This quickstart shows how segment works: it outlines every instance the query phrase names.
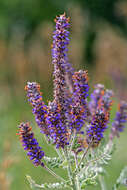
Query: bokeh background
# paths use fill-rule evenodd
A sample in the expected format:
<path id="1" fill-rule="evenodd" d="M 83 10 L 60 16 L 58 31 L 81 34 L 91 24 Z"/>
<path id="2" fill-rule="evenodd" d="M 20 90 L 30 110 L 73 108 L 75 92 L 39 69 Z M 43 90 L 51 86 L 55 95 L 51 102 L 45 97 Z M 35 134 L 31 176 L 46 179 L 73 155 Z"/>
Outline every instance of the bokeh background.
<path id="1" fill-rule="evenodd" d="M 18 124 L 22 121 L 30 121 L 38 140 L 48 155 L 56 155 L 52 148 L 48 147 L 42 136 L 40 134 L 31 112 L 31 107 L 28 105 L 24 90 L 24 87 L 27 81 L 35 81 L 41 84 L 41 89 L 45 102 L 52 99 L 52 74 L 51 53 L 52 33 L 54 29 L 54 17 L 65 12 L 71 17 L 71 30 L 69 52 L 69 58 L 75 69 L 87 69 L 89 73 L 90 87 L 91 92 L 95 83 L 104 83 L 107 88 L 112 88 L 115 93 L 115 101 L 111 115 L 111 122 L 115 114 L 115 110 L 120 99 L 127 100 L 127 0 L 82 0 L 45 0 L 0 0 L 0 135 L 0 190 L 29 190 L 30 188 L 25 176 L 26 174 L 30 175 L 37 183 L 50 182 L 55 182 L 54 178 L 41 168 L 35 168 L 26 157 L 26 154 L 23 150 L 16 135 Z M 108 190 L 112 190 L 111 189 L 124 165 L 127 165 L 127 129 L 121 134 L 120 138 L 115 140 L 116 146 L 116 151 L 110 164 L 105 167 L 107 171 L 106 178 L 108 185 Z M 99 186 L 87 188 L 90 190 L 100 190 Z M 63 171 L 56 171 L 63 176 L 67 174 Z M 127 188 L 121 186 L 118 190 L 123 190 Z"/>

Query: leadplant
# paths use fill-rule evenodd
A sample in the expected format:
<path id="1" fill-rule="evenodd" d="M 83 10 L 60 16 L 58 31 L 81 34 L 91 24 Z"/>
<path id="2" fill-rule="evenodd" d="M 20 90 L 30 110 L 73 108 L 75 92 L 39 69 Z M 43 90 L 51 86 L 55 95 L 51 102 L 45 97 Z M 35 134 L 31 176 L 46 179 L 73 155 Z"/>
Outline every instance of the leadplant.
<path id="1" fill-rule="evenodd" d="M 54 183 L 46 183 L 39 185 L 32 180 L 30 176 L 26 176 L 32 189 L 71 189 L 76 190 L 87 189 L 87 186 L 92 185 L 96 185 L 99 181 L 102 190 L 106 190 L 106 186 L 104 182 L 104 176 L 106 172 L 104 168 L 104 165 L 109 163 L 112 157 L 112 154 L 114 150 L 114 145 L 113 141 L 115 136 L 119 136 L 120 133 L 124 128 L 127 121 L 127 103 L 123 101 L 120 101 L 114 122 L 112 124 L 110 135 L 107 139 L 104 136 L 104 131 L 109 127 L 110 112 L 112 105 L 113 94 L 112 90 L 105 89 L 104 85 L 100 84 L 95 85 L 95 87 L 90 97 L 90 101 L 87 100 L 89 90 L 88 77 L 87 71 L 81 71 L 75 72 L 70 63 L 67 56 L 69 40 L 69 29 L 70 27 L 69 20 L 64 13 L 55 19 L 56 25 L 55 31 L 53 33 L 52 58 L 52 63 L 54 67 L 53 77 L 54 77 L 53 83 L 54 85 L 53 101 L 45 105 L 40 90 L 40 85 L 35 82 L 27 82 L 25 89 L 27 93 L 28 100 L 32 106 L 36 122 L 40 129 L 41 134 L 45 136 L 47 143 L 53 147 L 57 153 L 57 157 L 49 157 L 42 149 L 39 145 L 32 131 L 32 128 L 28 122 L 19 124 L 19 134 L 22 145 L 27 152 L 27 155 L 34 165 L 42 167 L 55 177 L 58 182 Z M 125 177 L 127 169 L 125 167 L 113 188 L 115 190 L 122 184 L 126 184 Z M 68 179 L 66 180 L 54 172 L 54 168 L 61 168 L 67 171 Z"/>

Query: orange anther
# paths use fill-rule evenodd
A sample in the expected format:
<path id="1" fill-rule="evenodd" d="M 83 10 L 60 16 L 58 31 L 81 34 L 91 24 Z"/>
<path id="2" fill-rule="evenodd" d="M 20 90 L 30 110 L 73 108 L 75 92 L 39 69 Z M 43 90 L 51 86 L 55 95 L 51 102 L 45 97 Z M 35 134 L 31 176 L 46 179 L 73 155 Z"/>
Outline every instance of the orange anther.
<path id="1" fill-rule="evenodd" d="M 26 90 L 28 90 L 27 84 L 24 88 Z"/>

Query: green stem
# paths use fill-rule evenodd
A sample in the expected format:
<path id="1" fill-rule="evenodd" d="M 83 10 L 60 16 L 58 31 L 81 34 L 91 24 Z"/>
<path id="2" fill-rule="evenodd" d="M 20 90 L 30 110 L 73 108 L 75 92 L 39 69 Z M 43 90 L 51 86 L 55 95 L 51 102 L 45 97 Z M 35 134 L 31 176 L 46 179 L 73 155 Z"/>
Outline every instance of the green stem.
<path id="1" fill-rule="evenodd" d="M 79 171 L 78 162 L 77 156 L 74 152 L 75 165 L 76 165 L 76 170 Z"/>
<path id="2" fill-rule="evenodd" d="M 101 190 L 107 190 L 106 185 L 104 179 L 104 177 L 100 175 L 99 176 L 99 180 L 101 188 Z"/>
<path id="3" fill-rule="evenodd" d="M 79 180 L 79 176 L 77 174 L 75 178 L 76 180 L 76 182 L 77 190 L 81 190 Z M 77 156 L 78 155 L 74 154 L 75 162 L 77 172 L 79 172 L 78 161 Z"/>
<path id="4" fill-rule="evenodd" d="M 73 190 L 77 190 L 76 186 L 76 182 L 71 168 L 71 164 L 69 159 L 67 150 L 64 150 L 64 152 L 66 159 L 68 163 L 68 175 L 72 185 Z"/>
<path id="5" fill-rule="evenodd" d="M 74 134 L 72 136 L 72 140 L 71 145 L 69 151 L 69 155 L 71 153 L 74 143 L 77 133 L 76 135 L 76 131 L 74 131 Z"/>
<path id="6" fill-rule="evenodd" d="M 76 176 L 75 180 L 76 178 L 76 182 L 77 190 L 81 190 L 79 180 L 78 176 Z"/>
<path id="7" fill-rule="evenodd" d="M 83 160 L 88 152 L 89 149 L 91 145 L 90 143 L 83 155 L 80 161 L 79 166 L 79 168 Z"/>
<path id="8" fill-rule="evenodd" d="M 52 175 L 58 179 L 64 182 L 65 184 L 66 182 L 63 178 L 58 175 L 53 171 L 46 166 L 43 167 Z"/>
<path id="9" fill-rule="evenodd" d="M 60 159 L 63 161 L 63 158 L 59 149 L 55 148 L 55 150 L 57 153 Z"/>

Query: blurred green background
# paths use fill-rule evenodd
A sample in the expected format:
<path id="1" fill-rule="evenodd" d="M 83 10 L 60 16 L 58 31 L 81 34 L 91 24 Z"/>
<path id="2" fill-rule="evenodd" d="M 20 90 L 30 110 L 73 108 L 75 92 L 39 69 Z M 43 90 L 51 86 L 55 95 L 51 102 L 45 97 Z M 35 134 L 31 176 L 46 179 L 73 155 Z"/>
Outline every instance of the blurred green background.
<path id="1" fill-rule="evenodd" d="M 25 96 L 24 87 L 27 81 L 35 81 L 41 84 L 41 89 L 45 102 L 52 99 L 52 74 L 51 53 L 52 33 L 54 29 L 54 21 L 55 16 L 66 12 L 71 19 L 71 29 L 69 52 L 69 58 L 75 69 L 87 69 L 89 74 L 90 86 L 91 92 L 95 83 L 104 83 L 107 88 L 112 88 L 115 93 L 115 102 L 111 116 L 111 122 L 115 116 L 115 112 L 119 99 L 127 100 L 127 26 L 127 0 L 121 0 L 66 0 L 62 1 L 58 0 L 21 0 L 0 0 L 0 135 L 0 190 L 25 190 L 29 190 L 30 188 L 25 177 L 26 174 L 30 175 L 37 183 L 50 182 L 55 182 L 54 178 L 41 168 L 35 168 L 28 159 L 20 144 L 16 133 L 18 128 L 18 124 L 22 121 L 30 121 L 34 131 L 47 155 L 55 155 L 55 152 L 48 146 L 39 132 L 31 112 L 31 108 L 28 104 Z M 112 186 L 117 178 L 123 166 L 127 164 L 127 153 L 126 148 L 127 130 L 115 141 L 117 149 L 110 164 L 106 168 L 107 171 L 106 180 L 108 184 L 108 189 L 111 190 Z M 100 190 L 99 186 L 94 187 L 89 187 L 88 190 Z M 66 176 L 66 171 L 56 171 L 62 176 Z M 120 190 L 126 189 L 125 187 L 121 187 Z"/>

